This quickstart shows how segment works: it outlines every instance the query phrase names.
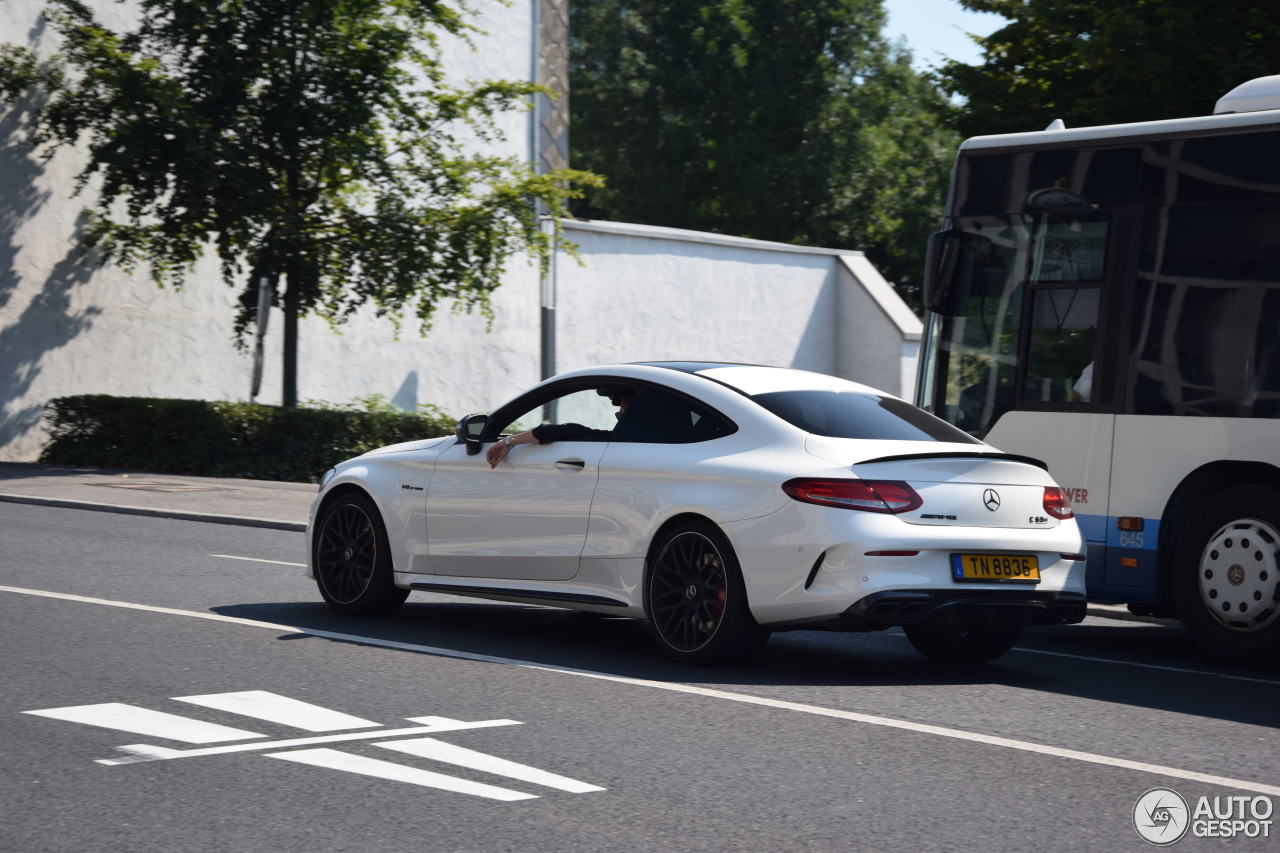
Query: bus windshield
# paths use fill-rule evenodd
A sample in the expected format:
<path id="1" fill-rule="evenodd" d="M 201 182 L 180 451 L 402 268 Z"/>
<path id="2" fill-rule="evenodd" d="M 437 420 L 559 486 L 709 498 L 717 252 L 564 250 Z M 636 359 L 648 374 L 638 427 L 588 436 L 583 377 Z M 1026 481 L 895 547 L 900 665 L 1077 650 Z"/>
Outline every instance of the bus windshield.
<path id="1" fill-rule="evenodd" d="M 1023 213 L 960 218 L 956 229 L 972 238 L 973 262 L 951 286 L 958 289 L 954 313 L 942 317 L 937 354 L 940 364 L 942 418 L 975 435 L 983 436 L 1000 415 L 1012 408 L 1020 386 L 1023 401 L 1046 403 L 1089 403 L 1092 396 L 1091 380 L 1108 232 L 1107 218 L 1094 212 L 1076 220 L 1050 213 Z M 1025 354 L 1019 359 L 1023 326 L 1028 328 Z"/>

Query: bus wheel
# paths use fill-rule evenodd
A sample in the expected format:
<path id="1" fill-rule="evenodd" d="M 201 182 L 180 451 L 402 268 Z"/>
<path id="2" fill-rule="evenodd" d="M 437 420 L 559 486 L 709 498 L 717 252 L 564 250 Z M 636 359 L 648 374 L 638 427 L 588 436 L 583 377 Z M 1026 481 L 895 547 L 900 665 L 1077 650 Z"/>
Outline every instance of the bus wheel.
<path id="1" fill-rule="evenodd" d="M 1193 512 L 1175 543 L 1173 594 L 1185 629 L 1204 652 L 1224 664 L 1255 667 L 1280 663 L 1280 494 L 1266 487 L 1250 485 L 1228 488 L 1213 495 Z"/>

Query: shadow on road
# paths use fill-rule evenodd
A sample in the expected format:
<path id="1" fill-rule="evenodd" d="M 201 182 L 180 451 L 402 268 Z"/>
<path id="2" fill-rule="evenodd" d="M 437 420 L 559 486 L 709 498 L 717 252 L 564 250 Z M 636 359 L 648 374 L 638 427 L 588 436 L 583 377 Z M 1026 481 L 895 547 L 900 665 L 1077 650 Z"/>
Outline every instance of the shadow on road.
<path id="1" fill-rule="evenodd" d="M 801 631 L 776 633 L 759 656 L 735 667 L 709 668 L 682 665 L 659 658 L 644 622 L 524 605 L 480 603 L 452 599 L 412 600 L 390 617 L 375 620 L 343 616 L 316 602 L 244 604 L 213 608 L 218 614 L 326 631 L 649 680 L 726 687 L 812 687 L 992 685 L 1280 728 L 1280 674 L 1219 668 L 1198 660 L 1179 627 L 1125 623 L 1029 629 L 1017 649 L 994 663 L 968 668 L 941 668 L 921 658 L 899 631 L 859 634 Z M 1214 677 L 1214 672 L 1275 682 L 1270 684 Z M 1147 664 L 1136 666 L 1092 660 L 1088 657 Z"/>

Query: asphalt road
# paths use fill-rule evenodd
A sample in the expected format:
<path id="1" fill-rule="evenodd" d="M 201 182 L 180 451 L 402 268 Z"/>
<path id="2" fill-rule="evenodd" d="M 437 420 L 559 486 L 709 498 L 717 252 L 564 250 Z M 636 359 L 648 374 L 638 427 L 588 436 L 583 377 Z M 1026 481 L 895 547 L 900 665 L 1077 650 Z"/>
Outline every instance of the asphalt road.
<path id="1" fill-rule="evenodd" d="M 1266 795 L 1280 807 L 1280 673 L 1224 669 L 1199 660 L 1176 627 L 1092 618 L 1080 626 L 1029 631 L 1018 648 L 992 665 L 966 671 L 942 670 L 923 661 L 898 631 L 861 635 L 798 632 L 776 635 L 758 660 L 732 670 L 688 668 L 656 658 L 643 624 L 564 611 L 415 593 L 396 615 L 376 622 L 338 616 L 325 609 L 302 569 L 302 534 L 19 505 L 0 505 L 0 747 L 0 851 L 255 851 L 746 850 L 863 851 L 1148 849 L 1131 824 L 1135 801 L 1149 789 L 1168 786 L 1186 798 Z M 1177 850 L 1277 850 L 1280 814 L 1274 814 L 1271 838 L 1182 838 Z"/>

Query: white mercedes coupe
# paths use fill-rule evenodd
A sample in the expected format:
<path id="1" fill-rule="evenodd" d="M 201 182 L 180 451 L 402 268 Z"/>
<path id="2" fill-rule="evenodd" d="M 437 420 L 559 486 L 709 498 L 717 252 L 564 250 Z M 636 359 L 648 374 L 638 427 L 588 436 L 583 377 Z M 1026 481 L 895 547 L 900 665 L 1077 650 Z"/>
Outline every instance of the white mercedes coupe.
<path id="1" fill-rule="evenodd" d="M 344 614 L 385 614 L 416 589 L 647 619 L 661 650 L 675 659 L 702 664 L 734 660 L 761 645 L 771 631 L 790 629 L 865 631 L 901 626 L 918 651 L 937 662 L 970 663 L 991 660 L 1010 649 L 1025 625 L 1079 623 L 1085 612 L 1083 543 L 1065 495 L 1038 460 L 1005 454 L 892 395 L 850 381 L 794 369 L 702 362 L 655 362 L 585 368 L 551 378 L 487 415 L 468 415 L 453 436 L 395 444 L 346 461 L 325 473 L 308 522 L 309 571 L 326 603 Z"/>

